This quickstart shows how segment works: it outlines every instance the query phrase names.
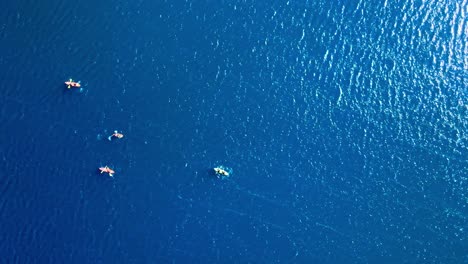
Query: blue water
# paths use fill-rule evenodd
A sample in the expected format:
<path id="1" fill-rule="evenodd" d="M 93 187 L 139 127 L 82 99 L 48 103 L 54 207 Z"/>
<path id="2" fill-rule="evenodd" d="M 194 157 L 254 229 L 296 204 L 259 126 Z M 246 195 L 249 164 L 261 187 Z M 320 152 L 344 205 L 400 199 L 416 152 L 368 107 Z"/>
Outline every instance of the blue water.
<path id="1" fill-rule="evenodd" d="M 46 1 L 19 0 L 5 3 L 0 11 L 0 156 L 1 263 L 468 263 L 467 95 L 468 79 L 468 1 L 459 1 L 204 1 Z M 234 173 L 227 179 L 219 179 L 210 172 L 214 166 L 230 167 Z M 67 90 L 63 84 L 69 77 L 82 82 L 83 90 Z M 113 179 L 98 172 L 98 168 L 107 164 L 117 172 Z M 115 129 L 124 132 L 124 139 L 107 141 Z"/>

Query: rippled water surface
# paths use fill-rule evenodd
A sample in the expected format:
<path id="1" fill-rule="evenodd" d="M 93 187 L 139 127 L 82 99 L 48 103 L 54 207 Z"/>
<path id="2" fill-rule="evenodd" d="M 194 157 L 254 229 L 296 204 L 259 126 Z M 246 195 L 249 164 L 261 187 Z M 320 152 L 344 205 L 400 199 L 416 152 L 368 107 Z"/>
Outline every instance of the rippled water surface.
<path id="1" fill-rule="evenodd" d="M 4 263 L 467 263 L 468 193 L 467 167 L 468 1 L 207 1 L 50 1 L 46 2 L 23 0 L 7 3 L 0 11 L 0 121 L 0 210 L 2 218 L 0 250 Z M 211 174 L 211 168 L 221 165 L 234 171 L 229 179 L 218 179 Z M 66 90 L 62 83 L 69 78 L 81 80 L 83 90 Z M 97 168 L 108 164 L 117 172 L 113 179 L 98 173 Z M 115 128 L 126 135 L 122 140 L 106 140 Z"/>

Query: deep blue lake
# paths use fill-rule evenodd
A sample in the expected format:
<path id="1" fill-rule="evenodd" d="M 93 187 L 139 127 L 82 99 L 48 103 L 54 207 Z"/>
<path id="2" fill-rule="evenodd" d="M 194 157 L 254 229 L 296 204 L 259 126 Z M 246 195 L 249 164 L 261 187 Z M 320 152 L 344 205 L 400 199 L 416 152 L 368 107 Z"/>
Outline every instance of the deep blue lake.
<path id="1" fill-rule="evenodd" d="M 0 10 L 0 163 L 1 263 L 468 263 L 468 100 L 468 1 L 346 1 L 342 0 L 294 1 L 89 1 L 42 1 L 20 0 L 5 2 Z M 217 165 L 233 169 L 229 178 L 219 179 L 212 172 Z M 82 89 L 67 89 L 64 83 L 70 78 L 81 81 Z M 117 171 L 113 178 L 99 172 L 98 168 L 106 165 Z M 126 135 L 121 139 L 107 140 L 115 129 Z"/>

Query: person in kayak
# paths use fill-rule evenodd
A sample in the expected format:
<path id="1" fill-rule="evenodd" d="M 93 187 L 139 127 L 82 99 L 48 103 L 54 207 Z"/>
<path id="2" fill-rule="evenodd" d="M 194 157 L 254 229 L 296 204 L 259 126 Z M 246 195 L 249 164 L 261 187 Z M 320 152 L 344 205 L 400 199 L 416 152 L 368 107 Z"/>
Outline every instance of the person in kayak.
<path id="1" fill-rule="evenodd" d="M 111 177 L 113 177 L 113 176 L 115 172 L 115 171 L 110 168 L 107 166 L 103 167 L 100 167 L 99 169 L 101 174 L 104 173 L 109 173 L 107 174 Z"/>
<path id="2" fill-rule="evenodd" d="M 80 82 L 78 82 L 80 81 L 76 82 L 71 79 L 68 80 L 70 81 L 66 81 L 65 84 L 65 86 L 66 84 L 68 89 L 69 89 L 73 87 L 74 88 L 80 88 L 81 86 Z"/>
<path id="3" fill-rule="evenodd" d="M 223 176 L 227 177 L 229 176 L 229 172 L 228 172 L 224 169 L 220 167 L 215 167 L 214 170 L 215 174 L 219 176 Z"/>
<path id="4" fill-rule="evenodd" d="M 112 135 L 108 137 L 108 140 L 111 141 L 113 137 L 120 139 L 124 137 L 125 136 L 121 133 L 119 133 L 116 129 Z"/>

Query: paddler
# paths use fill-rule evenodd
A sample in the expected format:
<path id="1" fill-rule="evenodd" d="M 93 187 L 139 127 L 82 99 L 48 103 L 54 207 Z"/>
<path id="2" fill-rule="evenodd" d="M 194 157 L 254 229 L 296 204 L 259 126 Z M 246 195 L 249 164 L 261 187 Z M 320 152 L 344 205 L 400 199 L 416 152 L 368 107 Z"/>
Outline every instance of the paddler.
<path id="1" fill-rule="evenodd" d="M 81 86 L 80 82 L 78 82 L 80 81 L 76 82 L 71 79 L 68 79 L 70 80 L 64 83 L 66 84 L 68 89 L 73 88 L 71 87 L 76 88 L 80 88 Z"/>
<path id="2" fill-rule="evenodd" d="M 120 139 L 124 137 L 125 136 L 121 133 L 119 133 L 116 129 L 112 135 L 108 137 L 108 140 L 111 141 L 113 137 Z"/>
<path id="3" fill-rule="evenodd" d="M 99 169 L 101 174 L 104 173 L 109 173 L 107 174 L 111 177 L 113 177 L 113 174 L 116 172 L 107 166 L 104 167 L 100 167 Z"/>
<path id="4" fill-rule="evenodd" d="M 219 176 L 225 176 L 225 177 L 229 176 L 229 173 L 225 170 L 224 169 L 219 167 L 215 167 L 214 169 L 215 173 Z"/>

